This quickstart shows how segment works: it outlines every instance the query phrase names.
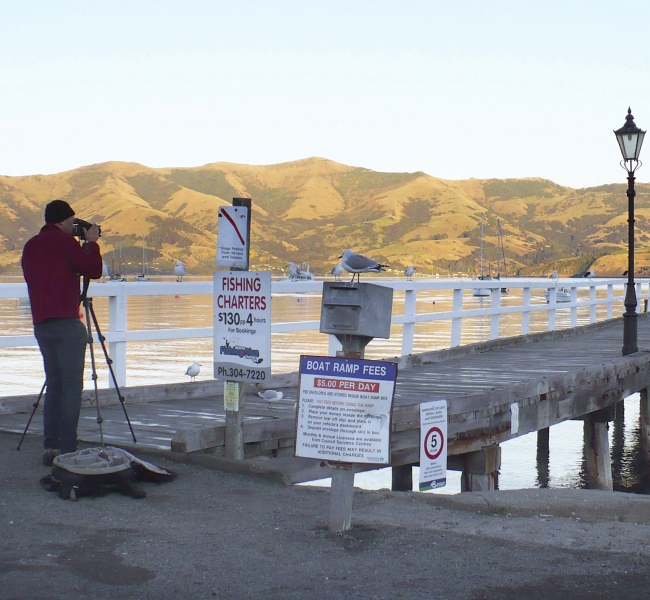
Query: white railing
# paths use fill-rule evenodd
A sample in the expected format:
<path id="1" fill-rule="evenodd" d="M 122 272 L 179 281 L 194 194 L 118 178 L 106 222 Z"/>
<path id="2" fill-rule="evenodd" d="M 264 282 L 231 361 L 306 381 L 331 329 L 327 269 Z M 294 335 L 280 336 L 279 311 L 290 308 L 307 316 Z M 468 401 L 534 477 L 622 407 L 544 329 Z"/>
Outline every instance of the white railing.
<path id="1" fill-rule="evenodd" d="M 449 347 L 460 346 L 464 320 L 477 317 L 490 317 L 489 339 L 499 338 L 501 316 L 517 313 L 521 316 L 520 334 L 530 333 L 531 315 L 539 311 L 547 312 L 547 330 L 556 329 L 556 316 L 560 310 L 570 310 L 570 328 L 578 325 L 578 310 L 589 311 L 589 322 L 597 322 L 597 307 L 604 306 L 599 313 L 602 320 L 622 315 L 625 279 L 562 279 L 557 281 L 539 278 L 481 281 L 466 279 L 417 279 L 413 281 L 365 278 L 367 282 L 383 285 L 404 293 L 404 314 L 392 314 L 392 325 L 402 325 L 402 356 L 413 352 L 416 323 L 450 321 Z M 108 344 L 118 385 L 126 385 L 127 355 L 126 349 L 129 342 L 213 337 L 213 327 L 152 329 L 148 330 L 129 330 L 127 326 L 127 298 L 137 296 L 173 296 L 179 293 L 179 284 L 175 282 L 108 282 L 92 287 L 92 297 L 108 297 L 109 327 L 102 332 Z M 434 312 L 417 312 L 417 296 L 423 292 L 445 292 L 451 294 L 451 309 Z M 272 282 L 272 295 L 322 292 L 322 281 L 302 282 L 281 280 Z M 272 323 L 272 333 L 286 333 L 319 330 L 319 320 Z M 213 295 L 213 281 L 183 281 L 182 295 Z M 33 335 L 0 335 L 0 349 L 37 345 Z M 27 288 L 25 283 L 0 284 L 0 298 L 27 299 Z M 650 279 L 636 280 L 638 311 L 642 310 L 650 296 Z M 473 291 L 480 288 L 490 290 L 491 299 L 488 305 L 468 306 Z M 519 290 L 516 304 L 512 304 L 510 293 L 508 306 L 502 304 L 502 287 L 507 287 L 509 291 Z M 570 289 L 570 300 L 561 303 L 556 300 L 559 287 Z M 340 346 L 335 337 L 330 335 L 330 355 Z M 539 300 L 547 289 L 549 293 L 548 302 Z"/>

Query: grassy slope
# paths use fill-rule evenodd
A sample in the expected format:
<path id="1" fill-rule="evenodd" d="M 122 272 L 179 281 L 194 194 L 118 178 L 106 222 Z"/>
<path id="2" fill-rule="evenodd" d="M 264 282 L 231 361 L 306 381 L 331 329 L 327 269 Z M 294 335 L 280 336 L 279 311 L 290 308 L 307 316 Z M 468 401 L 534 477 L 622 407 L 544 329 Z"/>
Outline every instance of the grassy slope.
<path id="1" fill-rule="evenodd" d="M 491 263 L 496 271 L 497 218 L 501 221 L 509 274 L 545 274 L 556 269 L 566 276 L 592 265 L 599 275 L 618 275 L 626 268 L 627 205 L 624 183 L 576 190 L 542 179 L 449 181 L 418 173 L 380 173 L 319 158 L 312 158 L 282 164 L 261 166 L 216 163 L 194 168 L 151 169 L 138 164 L 114 162 L 94 165 L 55 175 L 23 177 L 0 177 L 0 272 L 18 272 L 21 247 L 41 227 L 43 206 L 55 197 L 68 200 L 80 217 L 102 224 L 102 247 L 105 253 L 122 246 L 126 271 L 138 272 L 144 236 L 153 267 L 167 274 L 176 260 L 183 260 L 194 273 L 213 271 L 218 206 L 230 203 L 233 197 L 253 198 L 251 267 L 269 268 L 282 273 L 288 260 L 311 263 L 313 273 L 327 273 L 346 246 L 386 262 L 400 272 L 408 264 L 416 265 L 420 273 L 478 272 L 480 224 L 484 218 L 485 264 Z M 650 257 L 643 247 L 650 242 L 650 185 L 636 184 L 637 272 L 650 272 Z"/>

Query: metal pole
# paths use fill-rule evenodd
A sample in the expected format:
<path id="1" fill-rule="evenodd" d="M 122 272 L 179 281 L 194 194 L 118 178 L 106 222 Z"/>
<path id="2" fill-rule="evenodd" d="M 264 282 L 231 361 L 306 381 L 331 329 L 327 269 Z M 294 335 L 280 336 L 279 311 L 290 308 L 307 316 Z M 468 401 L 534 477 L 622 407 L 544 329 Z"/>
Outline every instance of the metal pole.
<path id="1" fill-rule="evenodd" d="M 627 192 L 628 200 L 628 280 L 626 286 L 626 292 L 624 302 L 625 307 L 623 327 L 623 342 L 622 355 L 624 356 L 638 352 L 637 337 L 637 302 L 634 278 L 634 200 L 635 196 L 634 183 L 635 179 L 634 174 L 634 169 L 628 172 L 628 188 Z"/>
<path id="2" fill-rule="evenodd" d="M 227 380 L 224 384 L 224 400 L 225 398 L 225 385 L 230 384 L 236 386 L 238 395 L 237 410 L 233 410 L 225 409 L 226 416 L 225 429 L 224 453 L 226 458 L 243 461 L 245 456 L 244 447 L 244 428 L 246 404 L 246 382 Z M 250 250 L 250 229 L 252 200 L 248 198 L 233 198 L 232 202 L 232 206 L 242 206 L 248 208 L 246 259 L 246 268 L 231 268 L 232 271 L 248 271 L 250 262 L 249 256 Z"/>
<path id="3" fill-rule="evenodd" d="M 331 472 L 330 505 L 328 524 L 330 531 L 338 534 L 351 529 L 351 521 L 356 465 L 348 463 L 327 462 Z M 346 358 L 363 359 L 366 345 L 373 339 L 369 336 L 353 335 L 341 335 L 337 337 L 342 345 L 341 354 Z"/>

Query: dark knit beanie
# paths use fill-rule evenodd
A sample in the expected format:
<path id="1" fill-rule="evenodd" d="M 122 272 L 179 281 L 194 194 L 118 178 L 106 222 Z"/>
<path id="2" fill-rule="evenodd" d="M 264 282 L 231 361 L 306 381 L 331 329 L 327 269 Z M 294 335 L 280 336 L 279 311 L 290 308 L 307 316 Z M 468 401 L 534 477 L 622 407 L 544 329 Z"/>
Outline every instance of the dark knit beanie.
<path id="1" fill-rule="evenodd" d="M 64 221 L 75 214 L 73 210 L 67 202 L 57 199 L 47 204 L 45 208 L 45 224 L 55 224 Z"/>

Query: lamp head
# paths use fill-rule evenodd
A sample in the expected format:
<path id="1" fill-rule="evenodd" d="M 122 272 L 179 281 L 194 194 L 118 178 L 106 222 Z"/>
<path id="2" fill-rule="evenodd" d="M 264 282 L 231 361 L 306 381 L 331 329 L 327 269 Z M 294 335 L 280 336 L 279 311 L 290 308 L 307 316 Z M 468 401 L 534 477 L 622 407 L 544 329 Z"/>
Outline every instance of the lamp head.
<path id="1" fill-rule="evenodd" d="M 614 132 L 616 136 L 624 161 L 638 161 L 644 137 L 646 132 L 637 127 L 634 122 L 634 118 L 631 112 L 631 108 L 628 108 L 628 112 L 624 126 Z"/>

